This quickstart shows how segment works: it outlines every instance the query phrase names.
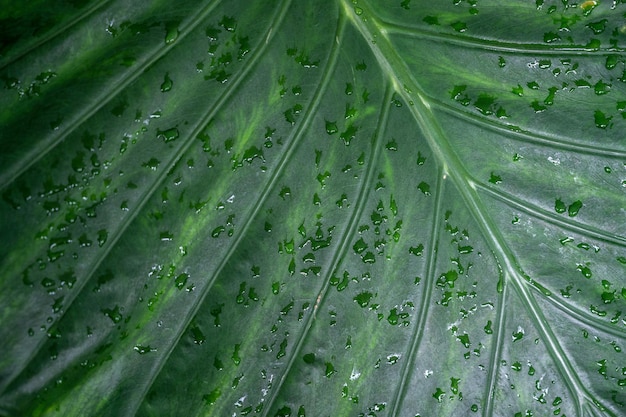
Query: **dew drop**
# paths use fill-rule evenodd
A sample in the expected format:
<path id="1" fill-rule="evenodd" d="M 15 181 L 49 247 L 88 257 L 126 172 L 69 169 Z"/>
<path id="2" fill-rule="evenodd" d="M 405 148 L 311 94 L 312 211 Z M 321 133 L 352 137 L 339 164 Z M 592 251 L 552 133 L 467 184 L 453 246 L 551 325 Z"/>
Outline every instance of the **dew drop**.
<path id="1" fill-rule="evenodd" d="M 422 244 L 420 244 L 415 247 L 410 247 L 408 252 L 416 256 L 422 256 L 424 249 L 424 245 Z"/>
<path id="2" fill-rule="evenodd" d="M 582 208 L 583 204 L 580 200 L 578 200 L 574 202 L 568 207 L 568 214 L 571 218 L 572 217 L 576 216 L 581 208 Z"/>
<path id="3" fill-rule="evenodd" d="M 386 149 L 392 151 L 396 151 L 398 150 L 398 146 L 396 141 L 394 140 L 396 139 L 393 139 L 386 144 Z"/>
<path id="4" fill-rule="evenodd" d="M 501 176 L 497 175 L 493 172 L 491 172 L 489 182 L 493 184 L 498 184 L 503 181 L 502 180 Z"/>
<path id="5" fill-rule="evenodd" d="M 134 345 L 134 350 L 137 352 L 142 355 L 147 353 L 156 351 L 156 348 L 154 348 L 150 346 L 149 345 L 145 346 L 139 344 L 135 346 Z"/>
<path id="6" fill-rule="evenodd" d="M 328 378 L 330 378 L 336 371 L 332 363 L 328 362 L 326 362 L 325 365 L 325 376 Z"/>
<path id="7" fill-rule="evenodd" d="M 558 213 L 563 213 L 566 211 L 566 207 L 564 203 L 561 199 L 556 199 L 555 202 L 555 211 Z"/>
<path id="8" fill-rule="evenodd" d="M 430 185 L 425 182 L 420 182 L 417 187 L 424 195 L 430 195 Z"/>
<path id="9" fill-rule="evenodd" d="M 216 388 L 208 394 L 206 394 L 202 397 L 206 404 L 209 405 L 213 405 L 218 400 L 221 395 L 221 390 L 218 388 Z"/>
<path id="10" fill-rule="evenodd" d="M 586 265 L 580 264 L 577 265 L 577 270 L 581 272 L 581 273 L 585 278 L 590 279 L 592 276 L 592 272 L 590 268 Z"/>
<path id="11" fill-rule="evenodd" d="M 561 40 L 561 38 L 557 33 L 553 32 L 546 32 L 548 33 L 544 33 L 544 42 L 549 43 L 557 42 L 557 41 Z"/>
<path id="12" fill-rule="evenodd" d="M 616 67 L 619 61 L 619 56 L 617 55 L 608 55 L 606 59 L 605 65 L 606 69 L 611 70 Z"/>
<path id="13" fill-rule="evenodd" d="M 175 280 L 175 285 L 180 291 L 185 286 L 189 277 L 190 276 L 186 273 L 181 273 L 183 274 L 178 275 L 176 279 Z"/>
<path id="14" fill-rule="evenodd" d="M 106 242 L 108 237 L 108 232 L 104 229 L 102 229 L 97 232 L 98 237 L 97 238 L 98 244 L 101 248 Z"/>
<path id="15" fill-rule="evenodd" d="M 177 25 L 168 25 L 167 29 L 166 27 L 165 43 L 168 44 L 175 42 L 179 35 L 179 31 Z"/>
<path id="16" fill-rule="evenodd" d="M 432 396 L 436 399 L 438 403 L 442 403 L 446 393 L 439 387 L 437 387 L 435 392 Z"/>
<path id="17" fill-rule="evenodd" d="M 151 159 L 143 163 L 142 162 L 142 166 L 150 169 L 151 170 L 155 171 L 158 167 L 160 163 L 160 161 L 159 160 L 155 158 L 151 158 Z"/>
<path id="18" fill-rule="evenodd" d="M 353 299 L 360 307 L 364 308 L 368 306 L 371 299 L 372 299 L 373 295 L 371 292 L 365 291 L 355 296 Z"/>
<path id="19" fill-rule="evenodd" d="M 525 333 L 523 328 L 522 328 L 518 326 L 517 330 L 516 331 L 512 333 L 512 338 L 513 342 L 520 340 L 523 338 Z"/>
<path id="20" fill-rule="evenodd" d="M 449 26 L 452 26 L 453 29 L 458 32 L 461 33 L 465 32 L 467 29 L 467 24 L 464 22 L 458 21 L 453 23 Z"/>
<path id="21" fill-rule="evenodd" d="M 214 238 L 218 238 L 222 232 L 223 233 L 226 230 L 224 226 L 222 225 L 219 226 L 213 229 L 212 233 L 211 231 L 211 236 Z"/>
<path id="22" fill-rule="evenodd" d="M 179 138 L 179 133 L 178 128 L 175 127 L 164 130 L 157 129 L 157 137 L 167 143 L 175 140 Z"/>
<path id="23" fill-rule="evenodd" d="M 594 118 L 596 127 L 603 129 L 607 129 L 606 128 L 611 126 L 611 122 L 612 116 L 608 116 L 601 111 L 597 109 L 594 113 Z"/>
<path id="24" fill-rule="evenodd" d="M 605 83 L 601 80 L 599 80 L 594 86 L 594 91 L 596 95 L 603 95 L 609 93 L 610 90 L 612 86 L 613 85 Z"/>
<path id="25" fill-rule="evenodd" d="M 166 73 L 164 77 L 164 80 L 160 87 L 161 91 L 162 92 L 166 92 L 170 91 L 173 85 L 173 82 L 169 76 L 169 73 Z"/>
<path id="26" fill-rule="evenodd" d="M 484 326 L 484 330 L 486 334 L 493 334 L 492 323 L 492 321 L 490 320 L 488 320 L 486 325 Z"/>

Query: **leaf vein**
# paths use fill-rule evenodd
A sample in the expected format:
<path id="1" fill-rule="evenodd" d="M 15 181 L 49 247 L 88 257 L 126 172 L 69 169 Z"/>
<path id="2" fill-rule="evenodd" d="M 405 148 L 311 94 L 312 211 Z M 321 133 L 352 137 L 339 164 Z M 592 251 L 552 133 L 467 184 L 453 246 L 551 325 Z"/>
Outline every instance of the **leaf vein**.
<path id="1" fill-rule="evenodd" d="M 430 234 L 432 236 L 431 241 L 432 248 L 429 252 L 426 265 L 426 276 L 424 282 L 424 287 L 421 297 L 417 323 L 413 327 L 408 350 L 407 360 L 404 362 L 400 372 L 401 376 L 391 401 L 391 415 L 400 415 L 401 411 L 401 398 L 405 397 L 408 388 L 407 385 L 412 372 L 410 365 L 414 362 L 425 331 L 429 308 L 428 300 L 430 300 L 436 279 L 435 272 L 436 259 L 438 251 L 437 249 L 440 235 L 440 225 L 443 201 L 443 194 L 444 182 L 441 170 L 437 176 L 437 181 L 435 189 L 436 200 L 434 210 L 435 215 L 432 222 Z"/>

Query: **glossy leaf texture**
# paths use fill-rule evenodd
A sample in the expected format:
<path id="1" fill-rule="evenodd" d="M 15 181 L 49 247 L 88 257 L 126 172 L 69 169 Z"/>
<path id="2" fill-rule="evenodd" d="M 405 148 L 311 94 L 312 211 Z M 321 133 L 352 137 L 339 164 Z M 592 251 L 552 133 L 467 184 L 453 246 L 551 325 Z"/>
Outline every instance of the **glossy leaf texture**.
<path id="1" fill-rule="evenodd" d="M 0 341 L 0 416 L 460 416 L 617 416 L 626 414 L 626 149 L 626 5 L 624 1 L 369 0 L 255 1 L 69 1 L 20 3 L 0 11 L 3 41 L 0 51 L 0 187 Z"/>

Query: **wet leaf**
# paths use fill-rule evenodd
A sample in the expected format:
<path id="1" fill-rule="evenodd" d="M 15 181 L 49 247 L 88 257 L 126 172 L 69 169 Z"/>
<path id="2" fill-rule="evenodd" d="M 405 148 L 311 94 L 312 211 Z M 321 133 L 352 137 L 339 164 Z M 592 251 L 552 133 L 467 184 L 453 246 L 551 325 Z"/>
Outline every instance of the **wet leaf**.
<path id="1" fill-rule="evenodd" d="M 626 146 L 625 2 L 511 1 L 258 1 L 254 0 L 153 2 L 71 0 L 19 2 L 0 11 L 0 188 L 0 341 L 0 416 L 232 415 L 293 416 L 624 415 L 626 404 L 626 289 Z"/>

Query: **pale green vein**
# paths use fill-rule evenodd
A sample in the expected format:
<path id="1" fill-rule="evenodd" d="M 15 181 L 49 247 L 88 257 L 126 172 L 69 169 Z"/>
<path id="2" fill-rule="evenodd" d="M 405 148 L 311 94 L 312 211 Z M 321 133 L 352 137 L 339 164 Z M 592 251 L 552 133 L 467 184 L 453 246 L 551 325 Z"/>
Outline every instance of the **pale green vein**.
<path id="1" fill-rule="evenodd" d="M 513 53 L 519 55 L 531 55 L 533 56 L 540 55 L 577 56 L 604 54 L 622 53 L 626 51 L 626 48 L 593 48 L 582 45 L 565 45 L 549 44 L 504 42 L 493 39 L 485 39 L 472 37 L 456 33 L 447 33 L 437 32 L 420 28 L 396 24 L 380 20 L 380 24 L 386 33 L 393 34 L 397 34 L 413 38 L 426 39 L 434 40 L 456 45 L 469 49 L 477 49 L 503 53 Z"/>
<path id="2" fill-rule="evenodd" d="M 109 85 L 105 92 L 97 96 L 90 105 L 84 107 L 78 114 L 64 122 L 67 129 L 59 131 L 56 135 L 42 141 L 36 146 L 31 147 L 21 159 L 7 167 L 0 175 L 0 191 L 16 180 L 21 175 L 40 160 L 65 139 L 78 127 L 82 125 L 154 64 L 179 43 L 203 21 L 204 21 L 222 0 L 215 0 L 196 13 L 188 25 L 181 28 L 177 41 L 169 44 L 161 44 L 150 51 L 146 60 L 120 79 Z"/>
<path id="3" fill-rule="evenodd" d="M 557 309 L 567 314 L 568 318 L 572 318 L 586 325 L 591 327 L 595 330 L 599 330 L 604 332 L 617 338 L 624 339 L 626 336 L 626 329 L 617 327 L 617 325 L 611 325 L 595 316 L 589 315 L 585 311 L 572 306 L 561 299 L 554 297 L 547 297 L 543 300 L 549 303 Z"/>
<path id="4" fill-rule="evenodd" d="M 569 217 L 559 216 L 549 211 L 530 204 L 527 200 L 523 200 L 515 196 L 477 182 L 475 184 L 476 188 L 485 192 L 500 201 L 521 212 L 523 212 L 543 221 L 589 238 L 598 240 L 616 245 L 622 247 L 626 247 L 626 237 L 608 232 L 589 225 L 582 225 Z"/>
<path id="5" fill-rule="evenodd" d="M 426 271 L 420 303 L 420 307 L 417 316 L 417 320 L 413 327 L 406 361 L 404 361 L 400 372 L 400 380 L 396 387 L 394 395 L 390 401 L 391 415 L 400 415 L 402 403 L 401 399 L 405 397 L 407 392 L 408 386 L 413 369 L 413 365 L 425 331 L 429 311 L 431 310 L 429 302 L 436 279 L 435 274 L 436 260 L 438 252 L 439 239 L 441 223 L 442 206 L 445 182 L 443 178 L 443 174 L 440 169 L 436 178 L 435 194 L 436 200 L 433 209 L 435 214 L 432 221 L 430 234 L 431 238 L 431 248 L 428 252 L 429 255 L 426 261 Z"/>
<path id="6" fill-rule="evenodd" d="M 574 399 L 578 404 L 578 414 L 583 415 L 582 410 L 585 404 L 594 404 L 598 407 L 610 413 L 611 416 L 618 417 L 612 413 L 596 399 L 590 393 L 579 377 L 567 358 L 567 354 L 563 349 L 549 326 L 528 286 L 524 284 L 524 280 L 520 278 L 518 272 L 516 279 L 511 279 L 512 284 L 517 293 L 521 298 L 527 310 L 531 313 L 531 317 L 536 327 L 540 332 L 542 336 L 542 340 L 546 343 L 546 349 L 564 378 L 564 382 L 567 384 Z"/>
<path id="7" fill-rule="evenodd" d="M 334 251 L 334 255 L 330 263 L 329 271 L 323 279 L 323 284 L 317 296 L 317 306 L 323 304 L 330 285 L 330 273 L 334 272 L 349 246 L 349 238 L 356 228 L 360 215 L 363 210 L 364 202 L 368 195 L 367 185 L 371 183 L 376 159 L 380 153 L 381 127 L 386 121 L 391 97 L 391 89 L 387 88 L 383 102 L 383 113 L 379 120 L 379 124 L 375 133 L 375 141 L 372 146 L 373 150 L 368 163 L 368 168 L 360 190 L 358 194 L 358 199 L 355 203 L 356 208 L 351 217 L 338 249 Z M 299 352 L 305 343 L 306 338 L 316 316 L 317 307 L 307 318 L 299 335 L 284 370 L 283 375 L 272 389 L 263 410 L 262 416 L 266 417 L 272 409 L 272 405 L 276 400 L 289 373 L 293 367 Z M 316 93 L 317 102 L 325 92 L 334 72 L 340 51 L 346 24 L 344 16 L 340 14 L 338 25 L 335 37 L 336 41 L 333 45 L 330 60 L 333 62 L 325 67 L 324 78 Z"/>
<path id="8" fill-rule="evenodd" d="M 83 11 L 56 29 L 47 33 L 40 38 L 34 38 L 34 40 L 28 44 L 22 46 L 11 56 L 1 61 L 0 62 L 0 70 L 3 70 L 7 66 L 18 60 L 32 51 L 48 42 L 71 28 L 82 21 L 107 4 L 111 0 L 105 0 L 98 3 L 91 5 L 91 7 Z"/>
<path id="9" fill-rule="evenodd" d="M 586 237 L 622 247 L 626 247 L 626 239 L 622 236 L 609 234 L 605 231 L 587 226 L 581 226 L 580 224 L 561 217 L 538 207 L 529 205 L 527 201 L 523 201 L 516 197 L 491 188 L 482 184 L 476 184 L 477 188 L 518 211 L 523 212 L 535 218 L 554 225 L 558 225 L 561 229 L 568 230 Z M 574 318 L 581 322 L 612 335 L 616 337 L 624 338 L 625 334 L 614 326 L 608 324 L 605 320 L 592 316 L 577 308 L 554 297 L 546 297 L 545 300 L 569 316 Z M 529 284 L 534 290 L 539 291 L 535 286 Z"/>
<path id="10" fill-rule="evenodd" d="M 574 398 L 591 401 L 593 397 L 589 393 L 577 374 L 542 315 L 525 282 L 524 274 L 520 271 L 514 256 L 492 220 L 487 214 L 477 193 L 476 185 L 456 154 L 432 112 L 430 104 L 422 93 L 422 89 L 391 44 L 374 13 L 362 4 L 360 8 L 360 15 L 356 15 L 346 0 L 341 0 L 345 11 L 366 40 L 370 41 L 370 46 L 381 66 L 397 86 L 403 86 L 399 91 L 405 101 L 409 103 L 411 112 L 422 130 L 433 152 L 443 165 L 459 192 L 483 233 L 486 240 L 502 264 L 506 276 L 522 299 L 531 319 L 541 334 L 550 355 L 561 372 Z M 494 362 L 490 366 L 498 366 Z"/>
<path id="11" fill-rule="evenodd" d="M 503 123 L 497 119 L 489 119 L 482 117 L 478 114 L 463 107 L 452 106 L 441 101 L 427 94 L 427 98 L 432 107 L 435 107 L 462 120 L 466 121 L 481 128 L 485 128 L 518 141 L 526 143 L 532 143 L 543 146 L 549 146 L 553 148 L 589 155 L 601 156 L 615 158 L 626 158 L 626 150 L 622 149 L 608 147 L 604 144 L 598 145 L 576 142 L 570 137 L 562 137 L 555 134 L 549 136 L 535 132 L 521 129 L 516 126 Z"/>
<path id="12" fill-rule="evenodd" d="M 498 257 L 494 253 L 494 259 L 498 266 L 499 278 L 503 283 L 502 291 L 499 291 L 499 302 L 495 319 L 496 327 L 493 343 L 493 348 L 490 357 L 490 363 L 495 364 L 499 362 L 504 344 L 504 331 L 506 320 L 506 301 L 509 290 L 504 280 L 502 268 L 498 261 Z M 487 381 L 485 388 L 485 406 L 486 416 L 493 416 L 494 412 L 494 398 L 499 372 L 498 366 L 491 366 L 488 372 Z"/>
<path id="13" fill-rule="evenodd" d="M 338 47 L 335 43 L 323 73 L 323 77 L 315 94 L 302 117 L 301 123 L 285 142 L 287 146 L 271 176 L 261 191 L 260 195 L 252 209 L 245 218 L 247 219 L 234 239 L 226 254 L 222 258 L 213 275 L 207 283 L 201 295 L 197 297 L 194 303 L 184 316 L 182 323 L 189 323 L 192 317 L 196 314 L 217 278 L 229 262 L 240 243 L 246 237 L 246 232 L 254 222 L 271 193 L 280 181 L 281 176 L 301 141 L 297 139 L 302 138 L 318 108 L 322 97 L 332 77 L 339 53 Z M 152 371 L 148 382 L 142 392 L 144 397 L 152 385 L 186 329 L 186 327 L 180 327 L 166 351 L 162 359 Z M 265 38 L 265 46 L 267 46 L 283 20 L 291 3 L 291 0 L 285 0 L 279 11 L 279 16 L 272 17 L 273 24 Z M 336 35 L 337 40 L 342 37 L 345 26 L 345 22 L 342 18 L 338 23 Z M 270 407 L 265 406 L 266 410 Z"/>

